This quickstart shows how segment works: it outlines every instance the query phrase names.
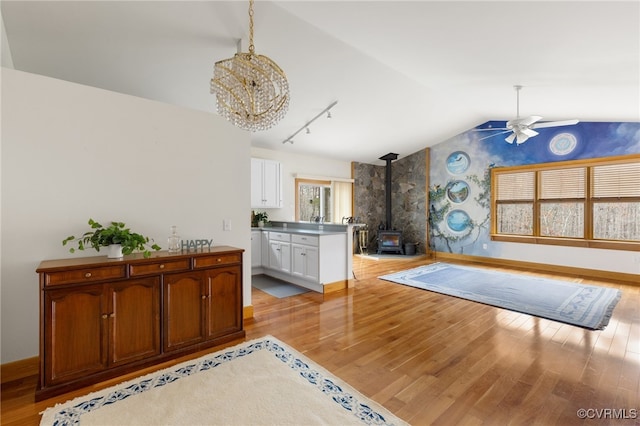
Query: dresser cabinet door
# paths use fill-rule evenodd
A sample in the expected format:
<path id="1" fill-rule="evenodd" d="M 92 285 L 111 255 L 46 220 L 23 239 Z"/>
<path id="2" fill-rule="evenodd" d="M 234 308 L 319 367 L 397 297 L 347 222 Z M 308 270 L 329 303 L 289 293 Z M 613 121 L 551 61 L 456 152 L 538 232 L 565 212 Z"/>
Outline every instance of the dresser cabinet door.
<path id="1" fill-rule="evenodd" d="M 47 385 L 53 385 L 80 378 L 104 370 L 108 365 L 107 348 L 108 307 L 103 285 L 99 284 L 63 289 L 44 291 L 45 328 L 44 349 L 45 381 Z"/>
<path id="2" fill-rule="evenodd" d="M 109 306 L 110 365 L 117 365 L 160 354 L 160 278 L 156 276 L 143 279 L 137 279 L 109 285 L 110 307 Z"/>
<path id="3" fill-rule="evenodd" d="M 206 271 L 207 283 L 206 313 L 207 335 L 208 339 L 215 338 L 233 332 L 242 330 L 242 311 L 237 307 L 242 306 L 242 290 L 241 267 L 237 266 L 231 266 L 212 269 Z"/>
<path id="4" fill-rule="evenodd" d="M 168 274 L 164 276 L 164 349 L 168 351 L 175 350 L 201 342 L 204 338 L 204 301 L 207 296 L 203 281 L 204 275 L 200 272 L 191 272 L 189 273 Z"/>

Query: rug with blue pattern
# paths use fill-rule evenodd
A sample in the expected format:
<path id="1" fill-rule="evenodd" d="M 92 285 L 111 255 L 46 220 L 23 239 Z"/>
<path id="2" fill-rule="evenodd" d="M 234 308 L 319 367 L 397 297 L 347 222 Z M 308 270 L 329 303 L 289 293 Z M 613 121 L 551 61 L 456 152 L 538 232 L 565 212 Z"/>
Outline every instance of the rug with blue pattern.
<path id="1" fill-rule="evenodd" d="M 436 263 L 378 277 L 381 279 L 447 295 L 469 300 L 582 327 L 595 330 L 600 330 L 606 327 L 621 296 L 621 291 L 613 288 L 582 284 L 568 281 L 547 279 L 511 273 L 507 273 L 466 266 L 443 263 Z"/>

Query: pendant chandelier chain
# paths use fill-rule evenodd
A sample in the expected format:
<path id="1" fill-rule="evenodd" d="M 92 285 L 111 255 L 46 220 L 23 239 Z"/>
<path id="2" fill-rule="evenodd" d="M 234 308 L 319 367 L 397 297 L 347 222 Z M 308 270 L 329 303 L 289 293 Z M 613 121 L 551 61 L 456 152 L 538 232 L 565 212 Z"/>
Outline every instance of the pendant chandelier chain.
<path id="1" fill-rule="evenodd" d="M 253 43 L 254 31 L 254 18 L 253 20 L 254 13 L 253 8 L 254 0 L 250 0 L 249 5 L 249 17 L 250 21 L 249 30 L 249 52 L 252 56 L 255 52 L 255 48 Z"/>

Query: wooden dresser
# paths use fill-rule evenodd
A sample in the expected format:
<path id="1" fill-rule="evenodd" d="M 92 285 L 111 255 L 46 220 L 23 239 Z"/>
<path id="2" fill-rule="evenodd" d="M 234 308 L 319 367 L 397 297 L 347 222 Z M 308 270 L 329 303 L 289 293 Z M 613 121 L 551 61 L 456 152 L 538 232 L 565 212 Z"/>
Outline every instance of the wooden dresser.
<path id="1" fill-rule="evenodd" d="M 43 261 L 38 268 L 40 287 L 40 373 L 36 396 L 37 401 L 170 359 L 243 337 L 242 256 L 244 250 L 226 246 L 219 246 L 201 251 L 176 254 L 155 251 L 147 260 L 140 254 L 129 255 L 121 259 L 112 259 L 102 256 Z"/>

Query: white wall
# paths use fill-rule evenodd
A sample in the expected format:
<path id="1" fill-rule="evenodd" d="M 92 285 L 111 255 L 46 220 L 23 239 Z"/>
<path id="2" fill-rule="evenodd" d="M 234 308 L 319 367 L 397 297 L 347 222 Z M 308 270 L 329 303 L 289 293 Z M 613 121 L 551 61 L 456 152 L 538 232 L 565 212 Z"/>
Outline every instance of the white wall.
<path id="1" fill-rule="evenodd" d="M 635 274 L 640 274 L 640 254 L 634 251 L 618 250 L 609 250 L 593 248 L 576 247 L 506 242 L 490 242 L 488 244 L 487 256 L 493 258 L 562 266 L 620 273 Z"/>
<path id="2" fill-rule="evenodd" d="M 275 160 L 280 162 L 283 170 L 283 208 L 277 209 L 265 209 L 269 216 L 269 220 L 286 221 L 295 221 L 295 174 L 302 174 L 306 176 L 342 178 L 351 178 L 351 163 L 343 161 L 333 160 L 298 154 L 290 153 L 285 150 L 277 151 L 261 148 L 251 147 L 251 157 Z"/>
<path id="3" fill-rule="evenodd" d="M 2 15 L 1 10 L 0 12 L 0 58 L 1 58 L 0 62 L 3 67 L 13 68 L 13 62 L 10 47 L 7 39 L 6 32 Z"/>
<path id="4" fill-rule="evenodd" d="M 170 225 L 177 225 L 180 234 L 184 239 L 213 238 L 215 245 L 229 245 L 245 249 L 243 275 L 244 305 L 251 304 L 250 281 L 250 134 L 237 129 L 218 116 L 63 81 L 3 68 L 2 72 L 1 281 L 1 362 L 5 363 L 38 355 L 39 315 L 37 267 L 41 260 L 96 255 L 94 250 L 71 255 L 60 241 L 70 234 L 79 235 L 88 229 L 86 222 L 90 217 L 104 224 L 112 220 L 123 221 L 135 231 L 152 237 L 165 249 Z M 222 231 L 223 219 L 232 219 L 231 231 Z"/>

